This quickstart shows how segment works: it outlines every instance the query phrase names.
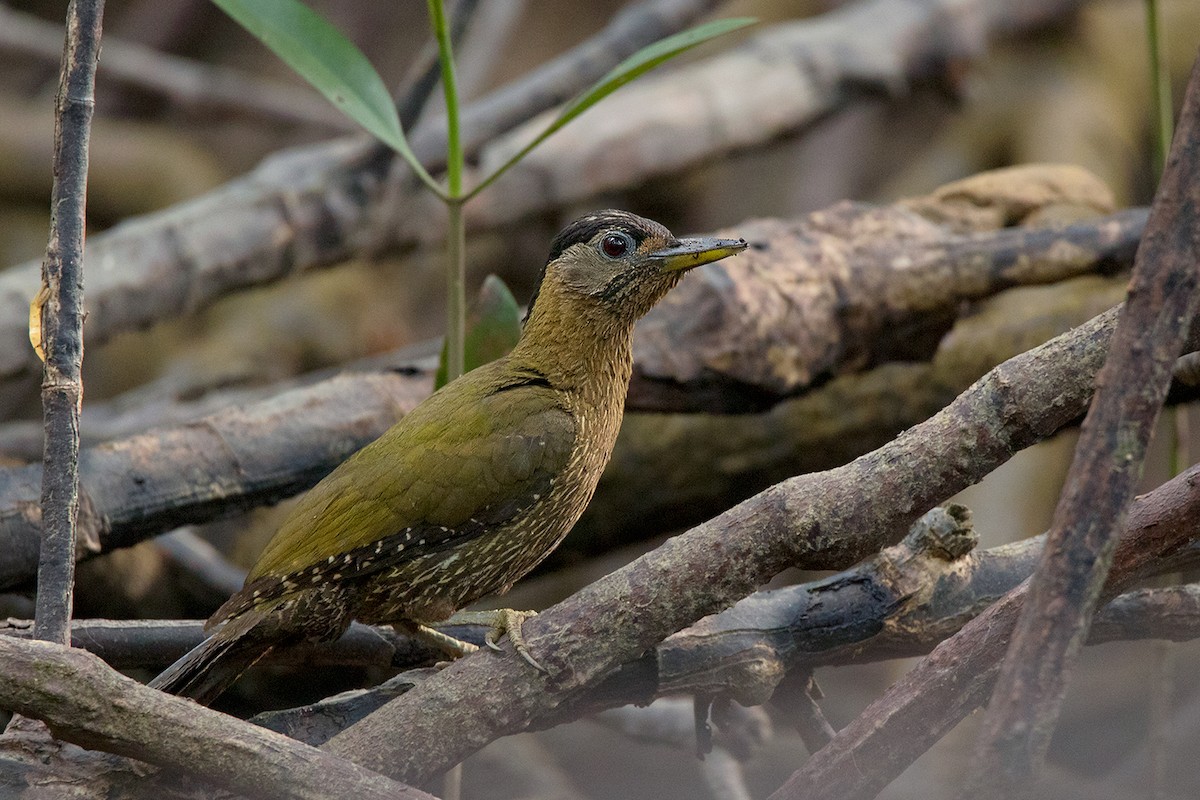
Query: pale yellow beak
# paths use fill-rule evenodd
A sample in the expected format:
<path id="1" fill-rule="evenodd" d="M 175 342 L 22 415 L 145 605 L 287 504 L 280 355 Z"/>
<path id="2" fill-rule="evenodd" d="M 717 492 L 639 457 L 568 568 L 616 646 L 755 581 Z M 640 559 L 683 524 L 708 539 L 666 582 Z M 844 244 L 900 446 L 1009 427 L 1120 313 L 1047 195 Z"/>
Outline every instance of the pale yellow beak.
<path id="1" fill-rule="evenodd" d="M 688 270 L 701 265 L 717 261 L 736 254 L 746 249 L 748 245 L 744 239 L 695 238 L 682 240 L 676 244 L 651 253 L 648 258 L 659 263 L 661 271 L 668 272 Z"/>

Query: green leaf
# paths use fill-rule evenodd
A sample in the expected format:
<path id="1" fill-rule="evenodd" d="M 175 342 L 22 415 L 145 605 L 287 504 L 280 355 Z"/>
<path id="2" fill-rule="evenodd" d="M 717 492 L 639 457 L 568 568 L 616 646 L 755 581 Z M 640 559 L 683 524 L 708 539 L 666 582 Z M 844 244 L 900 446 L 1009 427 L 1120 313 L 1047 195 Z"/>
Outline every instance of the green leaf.
<path id="1" fill-rule="evenodd" d="M 643 48 L 620 63 L 591 87 L 566 104 L 556 119 L 531 142 L 473 189 L 467 196 L 471 197 L 483 190 L 545 140 L 604 98 L 626 84 L 663 63 L 696 46 L 722 35 L 749 26 L 758 21 L 754 18 L 732 18 L 709 22 L 668 37 Z"/>
<path id="2" fill-rule="evenodd" d="M 424 182 L 440 194 L 442 190 L 418 161 L 404 135 L 395 105 L 388 88 L 362 52 L 333 26 L 298 0 L 212 0 L 216 5 L 263 43 L 345 114 L 379 139 L 400 153 Z"/>
<path id="3" fill-rule="evenodd" d="M 464 362 L 466 372 L 490 362 L 508 353 L 516 345 L 521 333 L 521 309 L 503 280 L 494 275 L 488 275 L 469 314 L 468 330 L 464 343 Z M 435 380 L 435 388 L 439 388 L 446 383 L 446 370 L 447 351 L 444 343 Z"/>

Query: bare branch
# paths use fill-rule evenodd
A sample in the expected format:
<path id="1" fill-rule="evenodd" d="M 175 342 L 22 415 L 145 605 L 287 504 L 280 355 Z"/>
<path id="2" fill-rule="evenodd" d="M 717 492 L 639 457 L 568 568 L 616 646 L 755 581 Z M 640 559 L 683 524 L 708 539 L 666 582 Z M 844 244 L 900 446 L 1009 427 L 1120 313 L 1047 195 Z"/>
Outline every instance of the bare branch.
<path id="1" fill-rule="evenodd" d="M 933 652 L 835 736 L 831 743 L 809 759 L 774 795 L 773 800 L 858 797 L 873 796 L 966 716 L 985 701 L 992 688 L 1028 587 L 1027 581 L 1012 589 L 936 648 Z M 1194 467 L 1135 503 L 1126 521 L 1126 532 L 1117 548 L 1103 596 L 1108 597 L 1152 573 L 1181 569 L 1191 557 L 1200 513 L 1200 467 Z M 1127 627 L 1129 634 L 1176 638 L 1182 631 L 1175 627 L 1181 619 L 1172 609 L 1194 609 L 1200 593 L 1195 586 L 1132 595 L 1114 609 L 1112 621 L 1117 624 L 1130 622 L 1122 604 L 1147 602 L 1148 626 L 1142 633 Z M 1095 638 L 1113 633 L 1113 624 L 1098 625 Z"/>
<path id="2" fill-rule="evenodd" d="M 76 520 L 79 504 L 79 417 L 83 391 L 81 372 L 83 353 L 83 267 L 89 134 L 94 104 L 95 73 L 100 41 L 104 0 L 72 0 L 68 6 L 56 111 L 50 238 L 42 273 L 42 288 L 31 310 L 31 338 L 34 316 L 38 333 L 35 345 L 43 351 L 44 365 L 42 395 L 45 435 L 41 496 L 41 528 L 35 632 L 40 639 L 69 644 L 77 534 Z"/>
<path id="3" fill-rule="evenodd" d="M 332 739 L 326 747 L 391 774 L 415 781 L 457 762 L 496 737 L 527 728 L 578 693 L 585 692 L 620 664 L 633 660 L 673 632 L 736 601 L 788 565 L 823 569 L 843 567 L 896 540 L 921 512 L 982 477 L 1016 452 L 1079 416 L 1086 406 L 1118 313 L 1116 309 L 1075 330 L 996 368 L 940 413 L 876 451 L 836 470 L 789 479 L 676 538 L 525 623 L 525 642 L 549 670 L 549 676 L 534 675 L 520 658 L 463 659 Z M 431 706 L 444 710 L 431 716 Z M 482 696 L 474 689 L 489 686 Z"/>
<path id="4" fill-rule="evenodd" d="M 0 706 L 45 721 L 58 739 L 156 764 L 184 771 L 216 786 L 262 798 L 307 798 L 350 797 L 431 800 L 430 796 L 277 734 L 149 688 L 119 674 L 89 653 L 52 644 L 0 636 Z"/>
<path id="5" fill-rule="evenodd" d="M 335 378 L 306 391 L 288 393 L 245 410 L 234 408 L 191 423 L 86 450 L 81 457 L 84 497 L 79 516 L 80 531 L 104 549 L 124 546 L 184 524 L 211 519 L 291 495 L 311 485 L 418 403 L 429 391 L 428 382 L 393 372 Z M 37 521 L 27 500 L 41 470 L 39 465 L 0 471 L 0 494 L 16 499 L 0 512 L 6 557 L 0 560 L 0 585 L 13 586 L 29 580 L 35 560 Z"/>
<path id="6" fill-rule="evenodd" d="M 679 286 L 646 316 L 635 332 L 636 365 L 628 402 L 632 408 L 660 411 L 742 412 L 766 408 L 832 377 L 893 360 L 929 360 L 965 300 L 977 300 L 1012 286 L 1048 283 L 1093 271 L 1107 272 L 1132 260 L 1135 239 L 1144 223 L 1144 210 L 1133 209 L 1065 227 L 1022 227 L 958 235 L 896 206 L 879 207 L 842 203 L 799 220 L 754 220 L 718 233 L 745 237 L 753 249 L 730 265 L 714 264 Z M 1019 186 L 1038 173 L 1030 168 L 1012 181 Z"/>
<path id="7" fill-rule="evenodd" d="M 1127 301 L 1114 334 L 1109 357 L 1097 379 L 1098 389 L 1084 424 L 1043 557 L 1029 587 L 1028 594 L 984 719 L 968 780 L 959 797 L 1001 800 L 1027 793 L 1043 763 L 1080 647 L 1084 640 L 1131 500 L 1141 476 L 1143 459 L 1171 379 L 1174 366 L 1200 300 L 1197 289 L 1200 278 L 1200 132 L 1200 63 L 1197 59 L 1185 97 L 1174 142 L 1137 255 Z"/>

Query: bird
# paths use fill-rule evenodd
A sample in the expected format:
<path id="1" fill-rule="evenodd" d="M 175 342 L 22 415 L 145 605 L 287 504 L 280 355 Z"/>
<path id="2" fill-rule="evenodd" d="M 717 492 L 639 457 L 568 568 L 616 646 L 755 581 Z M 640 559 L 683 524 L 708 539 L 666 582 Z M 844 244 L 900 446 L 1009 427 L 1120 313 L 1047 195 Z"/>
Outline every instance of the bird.
<path id="1" fill-rule="evenodd" d="M 508 354 L 450 381 L 317 483 L 298 502 L 261 553 L 242 586 L 205 624 L 213 633 L 149 683 L 153 687 L 209 705 L 247 669 L 272 650 L 339 638 L 352 622 L 393 625 L 456 657 L 478 649 L 431 628 L 484 595 L 503 594 L 558 546 L 586 508 L 615 444 L 632 370 L 633 325 L 692 268 L 737 254 L 748 247 L 744 239 L 704 238 L 677 239 L 665 226 L 625 211 L 601 210 L 575 219 L 557 234 L 528 308 L 519 341 Z M 503 634 L 534 668 L 543 669 L 520 635 L 520 624 L 533 612 L 495 611 L 486 641 L 494 650 Z"/>

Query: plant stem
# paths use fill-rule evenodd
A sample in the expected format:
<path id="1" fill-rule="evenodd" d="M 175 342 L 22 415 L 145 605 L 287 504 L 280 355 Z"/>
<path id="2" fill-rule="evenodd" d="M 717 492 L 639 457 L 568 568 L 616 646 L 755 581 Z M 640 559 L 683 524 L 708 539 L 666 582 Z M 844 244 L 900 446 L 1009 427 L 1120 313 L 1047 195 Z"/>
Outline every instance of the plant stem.
<path id="1" fill-rule="evenodd" d="M 1163 173 L 1173 134 L 1173 105 L 1169 73 L 1163 54 L 1162 28 L 1158 5 L 1158 0 L 1146 0 L 1146 21 L 1155 125 L 1154 124 L 1155 144 L 1153 153 L 1154 173 L 1156 178 Z"/>
<path id="2" fill-rule="evenodd" d="M 464 372 L 465 307 L 465 228 L 461 205 L 465 200 L 462 195 L 463 152 L 461 147 L 457 85 L 450 31 L 442 0 L 428 0 L 428 7 L 438 46 L 447 118 L 447 195 L 444 199 L 448 209 L 447 272 L 447 334 L 447 382 L 452 381 Z"/>
<path id="3" fill-rule="evenodd" d="M 447 266 L 447 340 L 446 379 L 449 383 L 464 372 L 465 311 L 465 224 L 462 200 L 453 198 L 446 201 L 448 213 Z"/>

